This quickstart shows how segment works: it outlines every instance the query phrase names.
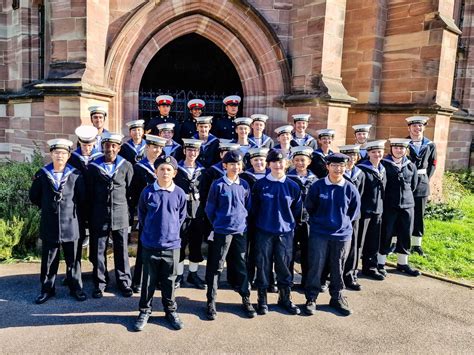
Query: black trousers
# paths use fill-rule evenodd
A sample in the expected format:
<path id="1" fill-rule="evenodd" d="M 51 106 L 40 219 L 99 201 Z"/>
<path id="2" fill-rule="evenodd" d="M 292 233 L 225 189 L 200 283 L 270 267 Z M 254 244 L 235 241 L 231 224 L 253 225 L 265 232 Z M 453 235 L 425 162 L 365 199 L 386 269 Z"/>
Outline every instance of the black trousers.
<path id="1" fill-rule="evenodd" d="M 363 214 L 360 222 L 362 228 L 359 228 L 360 239 L 363 240 L 362 257 L 362 269 L 368 269 L 377 267 L 377 254 L 379 250 L 380 242 L 382 215 L 378 214 L 369 213 L 367 214 Z"/>
<path id="2" fill-rule="evenodd" d="M 160 251 L 142 247 L 143 275 L 141 295 L 139 303 L 139 308 L 140 312 L 151 313 L 152 309 L 153 298 L 157 283 L 160 283 L 163 309 L 167 313 L 177 311 L 177 305 L 175 299 L 175 281 L 177 273 L 177 269 L 179 262 L 180 249 L 166 250 Z"/>
<path id="3" fill-rule="evenodd" d="M 93 265 L 93 278 L 95 287 L 104 290 L 108 283 L 109 279 L 107 267 L 107 258 L 106 254 L 109 235 L 111 236 L 113 241 L 114 261 L 116 281 L 119 288 L 130 287 L 131 285 L 131 276 L 128 253 L 128 228 L 124 228 L 119 230 L 114 230 L 109 233 L 105 233 L 101 235 L 92 235 L 90 242 L 90 260 Z"/>
<path id="4" fill-rule="evenodd" d="M 41 287 L 41 293 L 49 293 L 54 291 L 55 287 L 55 282 L 59 266 L 60 256 L 60 247 L 62 247 L 66 265 L 66 277 L 68 281 L 68 285 L 71 291 L 82 290 L 81 270 L 77 268 L 76 257 L 78 241 L 65 242 L 56 244 L 51 244 L 43 242 L 42 248 L 41 269 L 40 277 Z"/>
<path id="5" fill-rule="evenodd" d="M 133 275 L 132 280 L 132 285 L 136 286 L 141 285 L 142 281 L 142 272 L 143 268 L 142 253 L 142 249 L 143 249 L 141 241 L 141 235 L 142 229 L 143 228 L 139 227 L 139 235 L 137 245 L 137 249 L 136 258 Z"/>
<path id="6" fill-rule="evenodd" d="M 302 273 L 302 277 L 301 284 L 304 286 L 307 275 L 308 263 L 308 245 L 309 231 L 309 227 L 308 223 L 303 222 L 296 225 L 294 236 L 293 249 L 293 255 L 292 260 L 290 266 L 290 271 L 293 277 L 294 273 L 294 266 L 296 254 L 299 249 L 300 252 L 300 260 Z"/>
<path id="7" fill-rule="evenodd" d="M 279 234 L 272 234 L 257 230 L 256 235 L 256 240 L 255 244 L 256 250 L 256 261 L 257 271 L 256 286 L 260 289 L 269 287 L 271 283 L 269 275 L 272 273 L 273 262 L 275 269 L 278 288 L 283 288 L 290 287 L 292 282 L 292 274 L 290 271 L 290 267 L 293 256 L 293 242 L 294 236 L 292 231 L 287 233 Z"/>
<path id="8" fill-rule="evenodd" d="M 215 301 L 217 293 L 219 278 L 224 268 L 224 264 L 227 256 L 230 255 L 233 263 L 233 269 L 235 272 L 235 281 L 239 287 L 239 292 L 241 296 L 250 296 L 250 286 L 247 271 L 246 257 L 247 253 L 247 239 L 245 234 L 233 234 L 225 235 L 215 233 L 213 241 L 209 243 L 209 247 L 205 279 L 207 284 L 207 300 L 210 302 Z"/>
<path id="9" fill-rule="evenodd" d="M 360 236 L 358 232 L 359 228 L 359 219 L 352 222 L 353 232 L 350 247 L 347 258 L 345 263 L 344 272 L 344 280 L 347 282 L 355 282 L 357 279 L 357 273 L 358 261 L 361 255 L 363 242 L 360 240 Z"/>
<path id="10" fill-rule="evenodd" d="M 308 300 L 316 300 L 321 286 L 321 275 L 328 259 L 330 277 L 329 292 L 332 298 L 338 299 L 344 287 L 343 277 L 345 261 L 350 248 L 351 241 L 336 241 L 314 235 L 310 235 L 308 243 L 308 274 L 305 287 L 305 295 Z"/>
<path id="11" fill-rule="evenodd" d="M 180 234 L 181 240 L 180 263 L 184 260 L 186 256 L 186 247 L 189 246 L 189 253 L 188 258 L 190 262 L 198 263 L 204 260 L 201 250 L 203 239 L 202 229 L 203 225 L 203 220 L 198 218 L 186 218 L 181 227 Z"/>
<path id="12" fill-rule="evenodd" d="M 413 228 L 414 210 L 413 208 L 404 209 L 387 207 L 389 208 L 384 208 L 382 220 L 382 230 L 380 246 L 380 254 L 384 255 L 388 254 L 393 236 L 397 236 L 397 240 L 395 252 L 399 254 L 410 254 L 411 244 L 411 237 Z"/>
<path id="13" fill-rule="evenodd" d="M 428 197 L 415 197 L 414 200 L 415 200 L 414 215 L 414 221 L 412 234 L 413 236 L 422 237 L 424 234 L 424 216 Z"/>

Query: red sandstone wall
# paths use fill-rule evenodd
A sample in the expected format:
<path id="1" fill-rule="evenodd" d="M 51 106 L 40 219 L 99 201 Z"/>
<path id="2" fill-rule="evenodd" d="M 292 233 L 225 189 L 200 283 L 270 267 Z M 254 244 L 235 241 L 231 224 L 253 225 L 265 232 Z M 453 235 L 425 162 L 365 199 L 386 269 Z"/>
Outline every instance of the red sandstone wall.
<path id="1" fill-rule="evenodd" d="M 471 144 L 474 138 L 474 121 L 459 120 L 455 118 L 451 119 L 448 145 L 446 169 L 451 170 L 465 169 L 469 167 L 474 168 L 474 154 L 470 153 Z"/>

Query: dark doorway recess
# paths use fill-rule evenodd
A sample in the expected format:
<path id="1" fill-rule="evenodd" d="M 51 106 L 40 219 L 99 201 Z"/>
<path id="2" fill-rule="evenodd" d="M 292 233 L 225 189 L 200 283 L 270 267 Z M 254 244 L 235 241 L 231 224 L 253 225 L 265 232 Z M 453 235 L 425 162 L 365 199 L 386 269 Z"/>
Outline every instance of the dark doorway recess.
<path id="1" fill-rule="evenodd" d="M 157 52 L 147 67 L 141 80 L 139 105 L 140 117 L 146 120 L 156 115 L 158 111 L 154 101 L 157 95 L 166 94 L 173 96 L 175 100 L 171 113 L 174 117 L 183 118 L 188 112 L 186 105 L 187 101 L 194 98 L 200 98 L 206 101 L 206 109 L 204 114 L 218 116 L 222 115 L 224 111 L 222 101 L 225 96 L 236 94 L 242 96 L 242 85 L 236 69 L 225 53 L 214 43 L 197 34 L 190 34 L 175 39 Z"/>

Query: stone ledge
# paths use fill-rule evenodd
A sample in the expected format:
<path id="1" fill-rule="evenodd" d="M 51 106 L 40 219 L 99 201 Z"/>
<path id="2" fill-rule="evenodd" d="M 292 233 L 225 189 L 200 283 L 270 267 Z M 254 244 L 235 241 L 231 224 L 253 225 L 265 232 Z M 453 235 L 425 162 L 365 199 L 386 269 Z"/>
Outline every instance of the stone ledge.
<path id="1" fill-rule="evenodd" d="M 438 114 L 450 116 L 457 110 L 455 107 L 442 107 L 436 104 L 428 105 L 421 104 L 415 103 L 390 103 L 384 104 L 358 103 L 353 103 L 350 108 L 359 111 L 366 111 L 375 113 L 382 112 L 408 112 L 414 114 L 420 113 L 431 114 Z"/>

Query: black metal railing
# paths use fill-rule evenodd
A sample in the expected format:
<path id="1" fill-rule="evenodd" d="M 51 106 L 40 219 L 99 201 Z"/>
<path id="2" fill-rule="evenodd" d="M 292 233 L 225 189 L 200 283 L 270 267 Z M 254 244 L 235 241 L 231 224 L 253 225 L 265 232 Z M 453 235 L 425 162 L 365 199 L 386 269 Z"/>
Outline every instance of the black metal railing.
<path id="1" fill-rule="evenodd" d="M 229 95 L 237 95 L 242 96 L 241 93 L 236 92 L 226 93 L 214 93 L 179 90 L 171 91 L 161 90 L 153 91 L 140 90 L 139 95 L 139 117 L 147 122 L 152 118 L 159 114 L 155 99 L 160 95 L 169 95 L 173 97 L 174 101 L 171 107 L 170 115 L 179 120 L 186 118 L 189 113 L 187 106 L 188 101 L 192 99 L 200 99 L 204 100 L 206 104 L 203 115 L 218 117 L 222 116 L 225 112 L 224 106 L 222 100 Z"/>

